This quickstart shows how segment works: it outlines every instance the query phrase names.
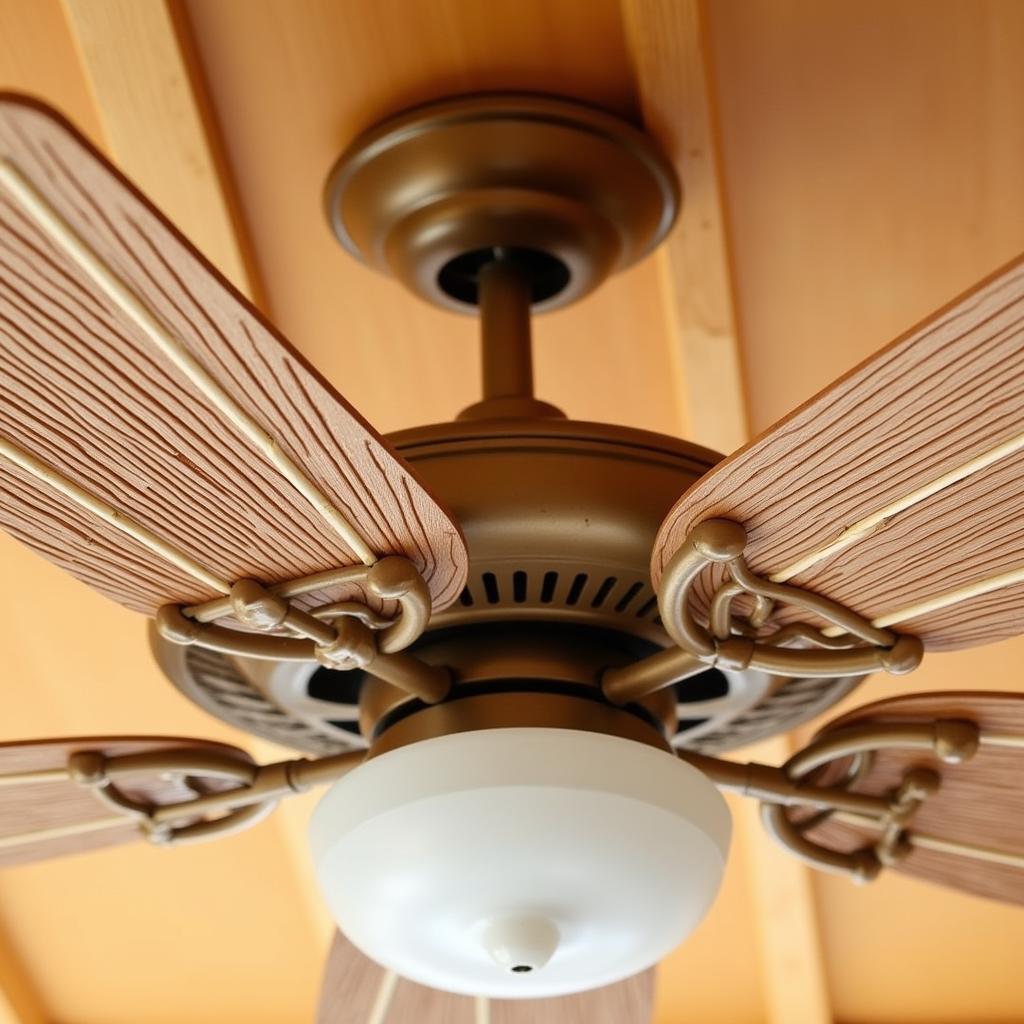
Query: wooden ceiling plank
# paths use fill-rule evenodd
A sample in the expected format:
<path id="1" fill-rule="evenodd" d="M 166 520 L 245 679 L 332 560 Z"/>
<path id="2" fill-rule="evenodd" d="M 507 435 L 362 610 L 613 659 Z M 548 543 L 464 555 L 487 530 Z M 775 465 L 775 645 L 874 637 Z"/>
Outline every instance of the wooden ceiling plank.
<path id="1" fill-rule="evenodd" d="M 716 141 L 715 106 L 706 54 L 708 49 L 700 0 L 623 0 L 623 11 L 632 50 L 642 111 L 648 129 L 659 139 L 674 162 L 682 182 L 684 197 L 681 221 L 660 254 L 664 303 L 676 346 L 673 354 L 691 437 L 728 454 L 748 439 L 748 418 L 728 252 L 727 215 Z M 810 871 L 775 847 L 760 824 L 756 802 L 743 803 L 737 824 L 738 854 L 747 864 L 761 959 L 761 972 L 766 1019 L 774 1024 L 823 1024 L 832 1018 Z M 760 757 L 778 764 L 788 756 L 788 740 L 770 740 Z"/>
<path id="2" fill-rule="evenodd" d="M 262 293 L 250 245 L 240 219 L 240 208 L 223 155 L 223 148 L 185 13 L 177 0 L 104 0 L 62 0 L 103 130 L 105 149 L 116 163 L 243 294 L 262 306 Z M 306 825 L 312 801 L 300 798 L 277 810 L 269 827 L 274 828 L 294 869 L 288 882 L 296 891 L 304 909 L 313 941 L 326 951 L 334 927 L 308 868 Z M 281 748 L 251 738 L 246 745 L 260 761 L 281 760 Z"/>
<path id="3" fill-rule="evenodd" d="M 659 254 L 663 295 L 670 332 L 676 343 L 672 355 L 691 439 L 728 454 L 748 440 L 747 414 L 728 253 L 726 212 L 721 189 L 713 107 L 706 56 L 707 49 L 699 0 L 623 0 L 624 19 L 631 47 L 644 121 L 674 162 L 683 185 L 682 219 Z"/>
<path id="4" fill-rule="evenodd" d="M 182 231 L 236 287 L 259 304 L 260 294 L 250 248 L 246 241 L 217 131 L 185 16 L 177 0 L 104 0 L 64 0 L 64 5 L 104 133 L 104 147 L 122 170 L 171 217 Z"/>
<path id="5" fill-rule="evenodd" d="M 767 1020 L 775 1024 L 829 1024 L 833 1020 L 811 872 L 795 858 L 778 846 L 765 830 L 760 819 L 760 807 L 757 801 L 745 800 L 740 807 L 736 822 L 741 851 L 746 866 L 760 953 L 760 965 Z M 796 750 L 789 737 L 774 737 L 743 753 L 760 763 L 781 764 Z"/>
<path id="6" fill-rule="evenodd" d="M 0 1024 L 46 1024 L 49 1019 L 42 998 L 31 981 L 23 964 L 6 935 L 0 930 Z"/>

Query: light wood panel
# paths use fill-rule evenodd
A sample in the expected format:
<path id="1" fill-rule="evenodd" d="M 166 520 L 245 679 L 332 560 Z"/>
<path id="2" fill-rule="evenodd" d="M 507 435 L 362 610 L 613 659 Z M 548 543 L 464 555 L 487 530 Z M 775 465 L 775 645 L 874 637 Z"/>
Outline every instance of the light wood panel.
<path id="1" fill-rule="evenodd" d="M 623 6 L 646 125 L 671 155 L 683 184 L 684 200 L 680 223 L 659 255 L 668 321 L 671 327 L 679 389 L 686 415 L 687 435 L 729 453 L 749 439 L 745 398 L 729 261 L 728 212 L 721 186 L 715 96 L 710 70 L 706 12 L 697 0 L 626 0 Z M 800 864 L 777 854 L 760 826 L 756 806 L 742 800 L 733 808 L 737 826 L 733 862 L 743 864 L 746 874 L 745 898 L 753 909 L 753 928 L 738 927 L 754 932 L 765 1017 L 779 1024 L 814 1024 L 830 1019 L 829 995 L 817 928 L 817 913 L 809 872 Z M 658 999 L 660 1019 L 668 1020 L 685 997 L 676 990 Z M 766 744 L 746 756 L 780 761 L 784 741 Z M 661 977 L 666 982 L 672 969 L 663 965 Z"/>
<path id="2" fill-rule="evenodd" d="M 276 472 L 248 438 L 147 336 L 36 223 L 10 192 L 0 199 L 5 230 L 2 257 L 6 278 L 0 298 L 4 408 L 0 431 L 9 440 L 228 581 L 249 577 L 274 582 L 361 561 L 360 554 L 328 527 L 285 477 Z M 80 139 L 36 107 L 10 102 L 0 108 L 0 150 L 177 339 L 315 482 L 374 554 L 403 553 L 418 565 L 439 608 L 453 600 L 463 585 L 467 556 L 457 528 L 345 402 L 299 360 L 245 302 L 231 293 L 194 251 Z M 217 593 L 22 470 L 5 463 L 0 469 L 6 487 L 1 520 L 11 533 L 102 592 L 135 610 L 150 614 L 167 600 L 192 603 Z"/>
<path id="3" fill-rule="evenodd" d="M 707 31 L 699 0 L 625 0 L 623 6 L 645 124 L 673 160 L 683 186 L 683 211 L 677 227 L 659 254 L 673 353 L 677 354 L 676 373 L 689 438 L 727 454 L 748 440 L 745 398 L 729 268 L 726 207 L 721 193 L 713 94 L 709 87 Z"/>
<path id="4" fill-rule="evenodd" d="M 46 1010 L 36 988 L 28 976 L 25 966 L 14 950 L 6 934 L 0 931 L 0 1024 L 48 1024 Z"/>
<path id="5" fill-rule="evenodd" d="M 672 509 L 659 534 L 652 571 L 656 580 L 695 524 L 719 516 L 745 524 L 749 535 L 746 557 L 753 569 L 766 577 L 835 542 L 848 528 L 964 466 L 1024 431 L 1024 261 L 1010 265 L 860 366 L 708 474 Z M 1024 537 L 1017 527 L 1024 500 L 1021 482 L 1024 453 L 1019 449 L 891 516 L 863 537 L 795 574 L 792 580 L 874 619 L 954 589 L 1024 567 Z M 897 626 L 922 638 L 929 649 L 941 650 L 992 642 L 1024 631 L 1024 585 L 1017 583 L 924 615 L 906 616 Z M 706 571 L 695 594 L 695 605 L 703 614 L 723 570 Z M 795 608 L 778 615 L 778 622 L 809 617 Z"/>
<path id="6" fill-rule="evenodd" d="M 855 787 L 856 791 L 879 795 L 893 791 L 912 767 L 925 767 L 941 777 L 939 791 L 926 799 L 914 817 L 909 830 L 968 844 L 1024 855 L 1024 785 L 1021 781 L 1024 751 L 982 745 L 975 755 L 961 765 L 947 765 L 924 753 L 889 749 L 874 754 L 868 771 Z M 974 722 L 984 734 L 1024 736 L 1024 693 L 945 692 L 934 694 L 919 693 L 868 705 L 829 723 L 824 733 L 859 724 L 929 722 L 942 717 Z M 915 847 L 907 858 L 894 865 L 892 870 L 992 898 L 1024 905 L 1024 869 Z M 807 832 L 809 838 L 829 848 L 847 851 L 859 848 L 878 838 L 876 833 L 833 821 Z M 842 776 L 843 762 L 835 762 L 820 773 L 822 785 Z"/>
<path id="7" fill-rule="evenodd" d="M 473 0 L 444 0 L 426 5 L 390 0 L 370 5 L 319 0 L 263 0 L 255 11 L 247 0 L 199 1 L 188 8 L 263 273 L 275 321 L 328 378 L 339 382 L 374 425 L 386 431 L 447 419 L 479 397 L 477 329 L 470 318 L 437 311 L 408 297 L 399 285 L 357 264 L 339 248 L 324 223 L 321 195 L 325 177 L 342 148 L 367 126 L 415 103 L 476 90 L 522 90 L 547 92 L 596 103 L 616 113 L 636 114 L 632 69 L 616 0 L 597 0 L 582 7 L 576 0 L 498 0 L 482 5 Z M 606 285 L 577 307 L 537 318 L 535 362 L 538 394 L 580 419 L 602 419 L 678 434 L 682 426 L 656 263 L 649 260 Z"/>
<path id="8" fill-rule="evenodd" d="M 724 183 L 729 206 L 736 291 L 753 432 L 764 429 L 918 321 L 1024 250 L 1024 192 L 1018 187 L 1024 159 L 1020 98 L 1024 93 L 1024 66 L 1018 56 L 1024 33 L 1024 7 L 1015 0 L 875 0 L 824 3 L 815 0 L 715 0 L 706 7 L 720 121 Z"/>
<path id="9" fill-rule="evenodd" d="M 1020 130 L 1024 67 L 1019 58 L 1024 10 L 1015 0 L 912 0 L 820 3 L 816 0 L 717 0 L 707 4 L 740 319 L 752 427 L 761 431 L 898 334 L 1024 248 L 1024 137 Z M 814 876 L 832 1002 L 837 1020 L 897 1024 L 1016 1019 L 1024 996 L 1016 954 L 1022 940 L 1020 911 L 893 875 L 864 888 L 830 876 Z M 867 681 L 847 705 L 908 690 L 970 685 L 1020 687 L 1016 670 L 1024 648 L 1018 640 L 929 658 L 909 679 L 876 678 Z"/>
<path id="10" fill-rule="evenodd" d="M 765 831 L 760 820 L 760 807 L 756 801 L 744 799 L 738 802 L 734 819 L 742 845 L 738 853 L 745 863 L 748 876 L 753 925 L 757 932 L 760 970 L 767 1019 L 778 1024 L 830 1024 L 833 1018 L 818 921 L 819 914 L 810 871 L 800 862 L 778 847 Z M 795 750 L 791 738 L 779 736 L 742 751 L 742 759 L 768 764 L 783 764 Z"/>
<path id="11" fill-rule="evenodd" d="M 218 137 L 183 12 L 177 0 L 147 0 L 143 2 L 63 0 L 103 132 L 104 149 L 144 192 L 157 197 L 177 226 L 232 283 L 251 299 L 260 300 L 260 290 Z"/>

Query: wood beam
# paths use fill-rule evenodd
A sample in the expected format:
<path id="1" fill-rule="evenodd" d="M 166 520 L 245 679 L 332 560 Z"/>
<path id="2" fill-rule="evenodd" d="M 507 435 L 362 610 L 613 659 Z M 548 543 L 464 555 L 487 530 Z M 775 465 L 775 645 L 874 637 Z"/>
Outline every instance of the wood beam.
<path id="1" fill-rule="evenodd" d="M 42 999 L 26 972 L 20 958 L 13 948 L 6 934 L 0 931 L 0 1024 L 47 1024 L 48 1019 Z"/>
<path id="2" fill-rule="evenodd" d="M 767 1019 L 774 1024 L 830 1024 L 832 1016 L 811 871 L 773 841 L 761 824 L 759 804 L 753 800 L 744 800 L 740 806 L 736 821 L 742 856 L 746 864 L 749 889 L 754 906 L 754 921 L 758 934 L 761 976 Z M 781 764 L 796 750 L 789 738 L 780 735 L 744 751 L 744 757 L 763 763 Z"/>
<path id="3" fill-rule="evenodd" d="M 262 290 L 239 214 L 240 207 L 231 182 L 211 106 L 185 15 L 177 0 L 64 0 L 65 9 L 104 134 L 105 149 L 119 166 L 241 292 L 262 306 Z M 292 882 L 300 895 L 315 941 L 326 951 L 335 927 L 316 888 L 309 864 L 305 825 L 314 799 L 302 797 L 282 802 L 269 827 L 275 828 L 294 868 Z M 272 744 L 246 737 L 241 741 L 259 762 L 277 761 L 292 754 Z"/>
<path id="4" fill-rule="evenodd" d="M 683 185 L 683 211 L 679 223 L 659 255 L 666 315 L 676 344 L 672 354 L 684 403 L 683 414 L 691 439 L 728 454 L 748 439 L 746 405 L 728 256 L 726 215 L 721 184 L 704 34 L 699 0 L 623 0 L 623 13 L 634 62 L 644 122 L 675 163 Z"/>
<path id="5" fill-rule="evenodd" d="M 673 355 L 685 404 L 683 415 L 693 439 L 729 454 L 748 439 L 748 419 L 728 248 L 728 222 L 717 143 L 713 89 L 707 58 L 707 43 L 700 0 L 623 0 L 623 13 L 633 55 L 642 110 L 648 129 L 659 139 L 674 162 L 683 184 L 684 200 L 681 220 L 660 256 L 665 308 L 677 347 Z M 775 846 L 760 824 L 756 802 L 745 801 L 737 819 L 737 854 L 746 862 L 761 959 L 761 975 L 766 1019 L 773 1024 L 827 1024 L 832 1018 L 812 884 L 808 869 Z M 791 753 L 788 740 L 779 737 L 758 748 L 758 759 L 781 764 Z"/>
<path id="6" fill-rule="evenodd" d="M 224 155 L 185 17 L 177 0 L 64 0 L 65 10 L 102 125 L 106 150 L 133 181 L 157 202 L 183 232 L 238 289 L 258 301 L 260 296 L 250 250 L 243 235 L 237 202 L 229 182 Z"/>

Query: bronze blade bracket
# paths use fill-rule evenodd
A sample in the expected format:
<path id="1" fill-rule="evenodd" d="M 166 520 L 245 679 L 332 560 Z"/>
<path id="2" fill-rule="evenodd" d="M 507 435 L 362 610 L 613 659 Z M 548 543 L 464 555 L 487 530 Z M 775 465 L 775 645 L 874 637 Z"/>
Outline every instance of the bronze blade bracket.
<path id="1" fill-rule="evenodd" d="M 910 768 L 896 788 L 881 796 L 854 792 L 852 787 L 864 774 L 874 753 L 887 748 L 927 752 L 947 764 L 958 765 L 974 756 L 983 737 L 975 723 L 958 720 L 938 720 L 924 723 L 864 725 L 842 729 L 819 738 L 780 767 L 732 762 L 683 751 L 678 755 L 705 773 L 721 788 L 760 800 L 763 825 L 776 841 L 802 861 L 819 870 L 846 875 L 858 884 L 872 881 L 886 867 L 909 855 L 915 844 L 915 835 L 909 828 L 923 802 L 940 788 L 940 776 L 927 768 Z M 881 834 L 875 844 L 849 853 L 822 847 L 804 835 L 831 815 L 871 826 Z M 839 784 L 822 788 L 807 781 L 811 774 L 832 762 L 850 758 L 850 766 Z M 817 812 L 796 821 L 786 810 L 798 806 Z M 969 847 L 957 850 L 963 856 L 979 855 Z"/>
<path id="2" fill-rule="evenodd" d="M 261 822 L 275 809 L 280 799 L 335 781 L 364 760 L 364 751 L 351 751 L 314 761 L 300 759 L 258 766 L 243 757 L 204 748 L 162 750 L 110 757 L 96 750 L 81 750 L 71 754 L 64 768 L 0 775 L 0 788 L 69 781 L 87 789 L 115 815 L 83 826 L 77 824 L 7 837 L 4 842 L 11 846 L 89 830 L 111 828 L 133 821 L 143 838 L 156 845 L 173 846 L 231 835 Z M 177 802 L 157 803 L 138 796 L 140 784 L 157 778 L 176 782 L 195 795 Z"/>
<path id="3" fill-rule="evenodd" d="M 231 655 L 288 661 L 316 661 L 328 668 L 339 670 L 363 669 L 430 704 L 443 699 L 451 686 L 451 673 L 443 667 L 431 666 L 401 651 L 420 636 L 429 619 L 432 604 L 428 588 L 412 563 L 399 556 L 388 556 L 369 566 L 350 566 L 267 587 L 253 580 L 240 580 L 233 585 L 228 596 L 194 606 L 164 605 L 158 612 L 155 625 L 163 638 L 181 645 L 195 645 Z M 341 584 L 357 584 L 378 599 L 398 602 L 398 617 L 388 620 L 364 604 L 355 601 L 335 602 L 306 611 L 295 606 L 291 599 Z M 215 620 L 233 616 L 244 628 L 238 629 L 215 624 Z"/>
<path id="4" fill-rule="evenodd" d="M 706 665 L 739 670 L 753 669 L 794 677 L 821 677 L 870 673 L 881 670 L 896 675 L 912 672 L 922 661 L 924 647 L 918 638 L 873 626 L 867 619 L 834 601 L 791 584 L 774 583 L 753 573 L 743 557 L 748 537 L 740 523 L 715 518 L 696 525 L 666 568 L 659 592 L 659 610 L 666 630 L 681 648 Z M 694 582 L 707 567 L 721 563 L 731 577 L 719 587 L 711 600 L 708 628 L 695 621 L 688 602 Z M 760 633 L 779 603 L 801 608 L 843 631 L 839 636 L 828 635 L 808 624 L 788 624 L 759 640 Z M 753 598 L 753 611 L 744 618 L 733 615 L 733 601 L 743 595 Z"/>

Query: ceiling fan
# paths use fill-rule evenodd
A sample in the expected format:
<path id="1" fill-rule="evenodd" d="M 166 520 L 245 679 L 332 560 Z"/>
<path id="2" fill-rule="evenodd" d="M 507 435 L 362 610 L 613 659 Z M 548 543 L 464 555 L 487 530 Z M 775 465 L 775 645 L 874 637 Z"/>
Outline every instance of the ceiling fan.
<path id="1" fill-rule="evenodd" d="M 651 966 L 688 935 L 715 897 L 731 832 L 720 788 L 761 800 L 765 826 L 790 851 L 816 867 L 868 881 L 886 867 L 1005 901 L 1024 903 L 1024 697 L 1011 693 L 910 694 L 867 706 L 833 722 L 784 766 L 744 764 L 714 755 L 818 716 L 873 672 L 910 673 L 926 651 L 970 647 L 1024 632 L 1024 534 L 1019 525 L 1024 434 L 1024 263 L 997 272 L 730 457 L 647 431 L 573 421 L 533 396 L 529 316 L 579 299 L 661 242 L 681 201 L 673 169 L 643 133 L 604 112 L 547 96 L 487 95 L 439 102 L 401 115 L 357 138 L 329 175 L 327 218 L 344 247 L 431 303 L 481 316 L 484 398 L 451 422 L 379 437 L 102 157 L 52 110 L 15 95 L 0 99 L 0 522 L 10 533 L 102 593 L 151 618 L 154 650 L 171 681 L 205 709 L 239 727 L 317 756 L 261 766 L 226 745 L 157 737 L 77 738 L 0 745 L 0 864 L 13 864 L 143 838 L 165 845 L 216 837 L 256 824 L 287 795 L 330 783 L 310 827 L 320 886 L 342 930 L 329 961 L 320 1021 L 417 1019 L 644 1021 L 651 1015 Z"/>

